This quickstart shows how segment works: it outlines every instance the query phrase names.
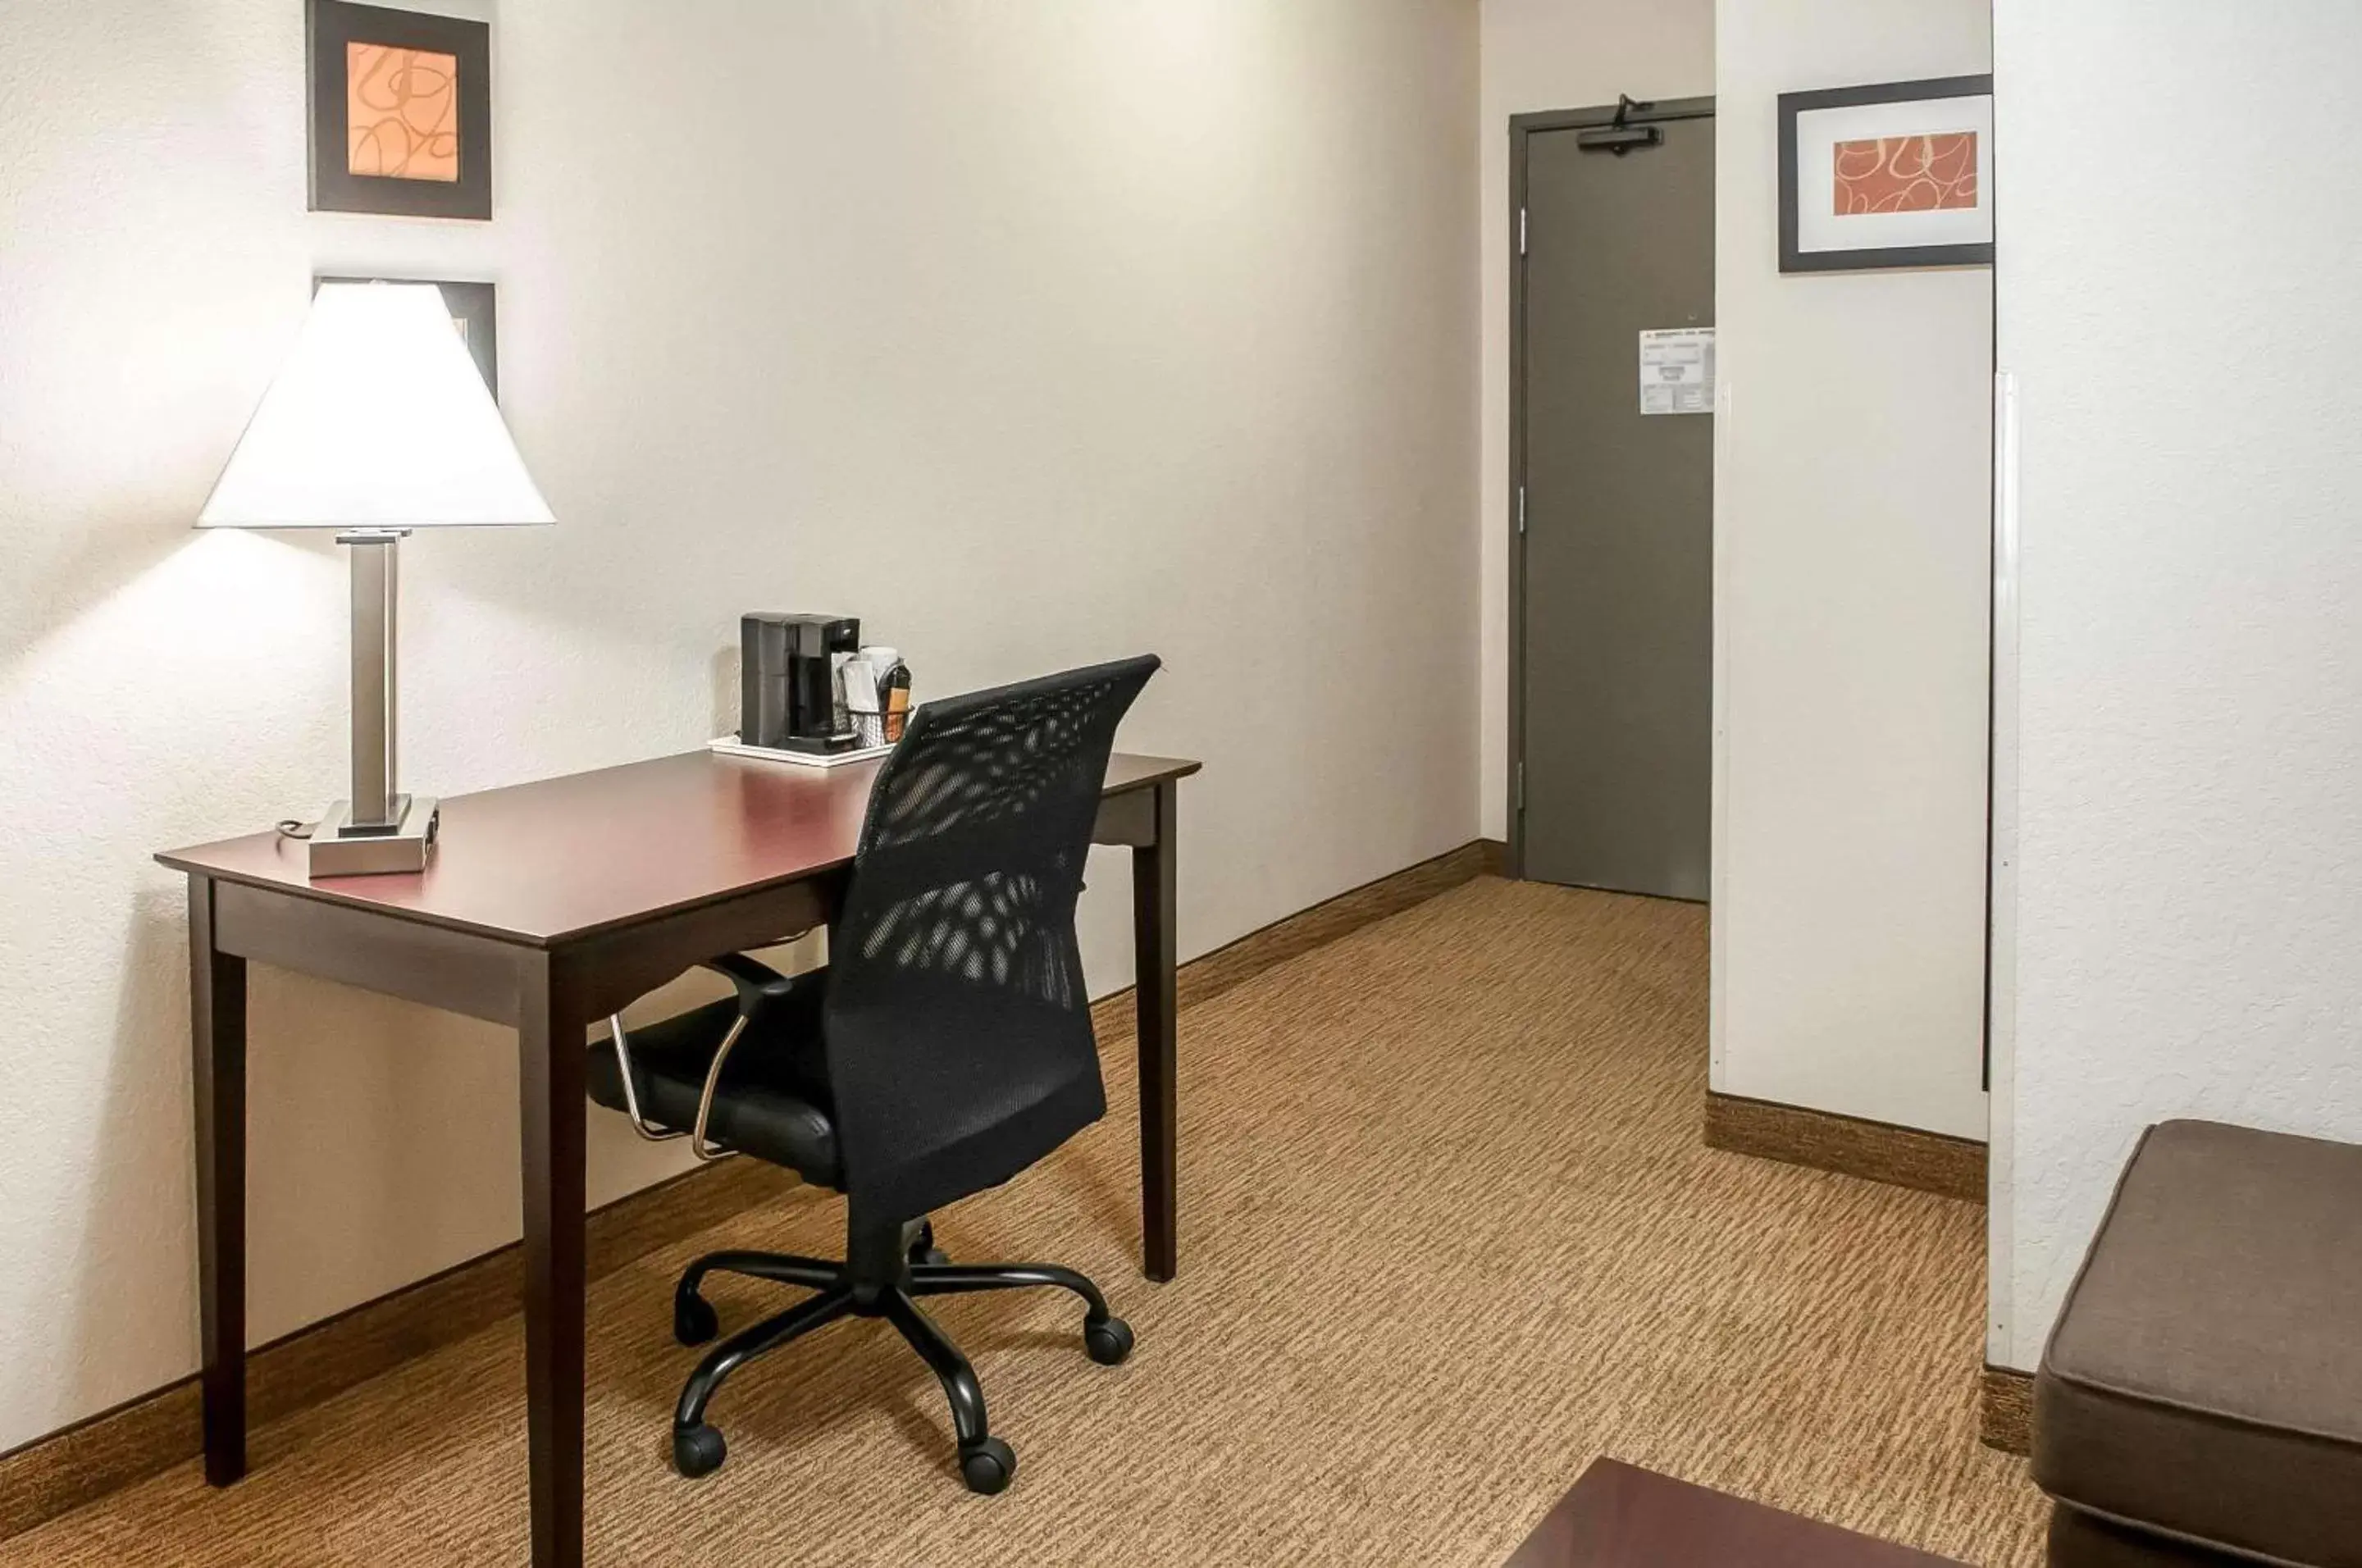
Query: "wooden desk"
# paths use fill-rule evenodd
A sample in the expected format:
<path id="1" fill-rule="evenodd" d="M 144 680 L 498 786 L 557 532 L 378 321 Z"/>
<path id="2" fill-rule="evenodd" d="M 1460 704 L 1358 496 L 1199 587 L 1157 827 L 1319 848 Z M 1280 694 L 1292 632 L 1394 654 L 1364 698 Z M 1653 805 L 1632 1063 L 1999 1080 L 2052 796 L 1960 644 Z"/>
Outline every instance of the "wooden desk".
<path id="1" fill-rule="evenodd" d="M 245 1474 L 247 963 L 251 959 L 514 1027 L 519 1032 L 532 1552 L 535 1568 L 575 1568 L 582 1562 L 585 1306 L 585 1066 L 587 1030 L 595 1022 L 709 956 L 762 946 L 827 921 L 838 906 L 877 763 L 811 770 L 697 753 L 443 800 L 439 850 L 425 873 L 308 881 L 300 848 L 267 833 L 159 856 L 189 878 L 205 1465 L 210 1483 L 226 1485 Z M 1177 1266 L 1175 1190 L 1175 889 L 1177 783 L 1198 762 L 1119 755 L 1110 763 L 1094 841 L 1132 847 L 1144 1263 L 1150 1279 L 1169 1280 Z"/>

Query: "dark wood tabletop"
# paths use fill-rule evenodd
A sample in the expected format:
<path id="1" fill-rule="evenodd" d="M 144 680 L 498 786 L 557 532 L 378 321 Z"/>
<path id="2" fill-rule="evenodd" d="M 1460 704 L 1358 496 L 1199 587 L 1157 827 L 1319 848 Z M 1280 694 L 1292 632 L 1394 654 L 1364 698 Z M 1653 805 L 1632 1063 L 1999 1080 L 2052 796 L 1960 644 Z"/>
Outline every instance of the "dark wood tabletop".
<path id="1" fill-rule="evenodd" d="M 1503 1568 L 1964 1568 L 1961 1564 L 1609 1459 L 1596 1459 Z"/>
<path id="2" fill-rule="evenodd" d="M 300 844 L 267 832 L 160 854 L 160 863 L 184 872 L 296 893 L 452 929 L 545 946 L 695 904 L 819 875 L 851 861 L 878 761 L 821 768 L 698 752 L 443 799 L 437 852 L 424 873 L 311 879 Z M 1118 754 L 1110 759 L 1105 792 L 1111 795 L 1198 772 L 1197 761 Z"/>

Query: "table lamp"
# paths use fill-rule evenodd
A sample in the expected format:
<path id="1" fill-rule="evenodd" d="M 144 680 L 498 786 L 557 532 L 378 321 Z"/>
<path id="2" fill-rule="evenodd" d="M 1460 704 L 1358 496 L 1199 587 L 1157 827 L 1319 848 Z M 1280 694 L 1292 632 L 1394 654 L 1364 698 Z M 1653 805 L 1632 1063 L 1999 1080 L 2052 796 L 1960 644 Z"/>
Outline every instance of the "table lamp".
<path id="1" fill-rule="evenodd" d="M 198 527 L 333 528 L 350 553 L 351 797 L 332 805 L 307 835 L 309 873 L 313 878 L 419 871 L 427 864 L 436 827 L 436 801 L 396 790 L 396 690 L 397 566 L 399 541 L 416 527 L 554 523 L 436 287 L 430 284 L 359 283 L 321 285 L 290 355 L 267 390 L 198 519 Z"/>

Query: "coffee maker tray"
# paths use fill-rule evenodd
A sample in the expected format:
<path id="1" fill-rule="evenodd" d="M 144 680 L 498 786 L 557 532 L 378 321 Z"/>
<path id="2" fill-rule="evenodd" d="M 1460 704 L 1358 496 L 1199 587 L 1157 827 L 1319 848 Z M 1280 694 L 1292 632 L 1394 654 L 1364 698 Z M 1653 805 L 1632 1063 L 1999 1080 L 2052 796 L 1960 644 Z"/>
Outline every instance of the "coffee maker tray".
<path id="1" fill-rule="evenodd" d="M 810 767 L 826 768 L 881 758 L 893 750 L 893 744 L 852 747 L 826 754 L 745 745 L 734 734 L 717 737 L 708 742 L 708 749 L 718 755 L 796 765 Z"/>

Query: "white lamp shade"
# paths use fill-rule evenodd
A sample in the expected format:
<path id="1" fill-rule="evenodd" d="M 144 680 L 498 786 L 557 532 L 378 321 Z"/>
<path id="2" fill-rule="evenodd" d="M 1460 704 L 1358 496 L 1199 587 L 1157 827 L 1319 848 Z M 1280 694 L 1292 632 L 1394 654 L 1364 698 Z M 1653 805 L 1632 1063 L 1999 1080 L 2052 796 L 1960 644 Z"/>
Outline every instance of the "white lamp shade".
<path id="1" fill-rule="evenodd" d="M 332 283 L 319 287 L 290 357 L 271 381 L 198 519 L 199 527 L 403 529 L 450 525 L 547 524 L 555 520 L 523 463 L 488 389 L 457 330 L 440 293 L 433 284 Z"/>

